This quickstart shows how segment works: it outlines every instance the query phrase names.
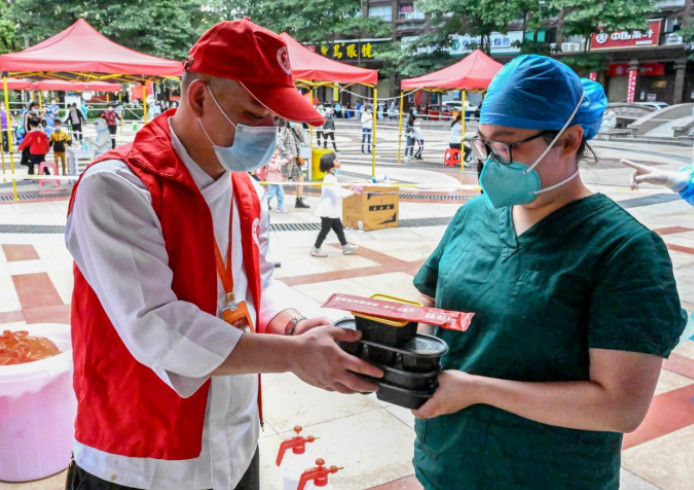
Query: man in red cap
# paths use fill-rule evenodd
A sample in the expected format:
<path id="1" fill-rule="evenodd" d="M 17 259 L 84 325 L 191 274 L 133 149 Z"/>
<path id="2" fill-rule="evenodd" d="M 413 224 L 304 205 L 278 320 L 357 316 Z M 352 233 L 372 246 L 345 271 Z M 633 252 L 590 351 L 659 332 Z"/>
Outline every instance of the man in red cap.
<path id="1" fill-rule="evenodd" d="M 267 258 L 269 231 L 267 211 L 260 206 L 263 191 L 247 173 L 265 164 L 275 149 L 275 117 L 319 125 L 323 119 L 293 87 L 287 48 L 281 37 L 246 20 L 218 23 L 198 40 L 185 66 L 180 107 L 162 114 L 139 131 L 133 143 L 109 152 L 90 166 L 73 190 L 66 230 L 66 243 L 75 260 L 72 314 L 74 385 L 78 401 L 73 456 L 66 488 L 215 489 L 258 489 L 259 372 L 293 372 L 308 384 L 345 393 L 377 389 L 354 373 L 381 376 L 381 371 L 341 350 L 335 341 L 357 341 L 359 333 L 328 326 L 327 318 L 305 318 L 292 307 L 300 300 L 292 290 L 272 278 L 273 265 Z"/>

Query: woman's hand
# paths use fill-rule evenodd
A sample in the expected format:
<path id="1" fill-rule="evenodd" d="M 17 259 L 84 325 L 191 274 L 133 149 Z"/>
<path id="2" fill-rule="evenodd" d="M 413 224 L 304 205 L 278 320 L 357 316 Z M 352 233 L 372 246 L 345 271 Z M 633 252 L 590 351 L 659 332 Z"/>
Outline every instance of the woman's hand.
<path id="1" fill-rule="evenodd" d="M 639 183 L 647 183 L 657 185 L 662 185 L 669 188 L 675 192 L 679 192 L 685 188 L 689 182 L 689 172 L 679 172 L 662 170 L 648 166 L 635 163 L 625 159 L 623 159 L 619 162 L 635 170 L 630 176 L 630 183 L 632 190 L 637 190 Z"/>
<path id="2" fill-rule="evenodd" d="M 438 387 L 433 396 L 420 408 L 411 412 L 418 418 L 430 418 L 454 413 L 473 405 L 482 403 L 481 397 L 479 393 L 479 388 L 478 377 L 458 370 L 448 370 L 441 372 L 438 378 Z"/>

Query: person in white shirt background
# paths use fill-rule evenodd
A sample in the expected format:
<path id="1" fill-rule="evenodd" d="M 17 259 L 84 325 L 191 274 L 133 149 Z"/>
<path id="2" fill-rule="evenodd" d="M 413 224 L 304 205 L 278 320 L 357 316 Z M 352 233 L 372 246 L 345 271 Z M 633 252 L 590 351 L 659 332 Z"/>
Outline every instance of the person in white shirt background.
<path id="1" fill-rule="evenodd" d="M 72 313 L 74 383 L 78 401 L 76 437 L 66 488 L 71 489 L 258 489 L 259 373 L 291 372 L 313 386 L 345 393 L 375 391 L 378 387 L 357 375 L 382 376 L 382 371 L 340 349 L 336 341 L 357 341 L 360 333 L 330 326 L 327 317 L 304 318 L 294 307 L 301 299 L 289 287 L 273 279 L 274 264 L 267 259 L 269 229 L 267 209 L 260 205 L 264 190 L 247 174 L 265 163 L 276 146 L 274 121 L 278 117 L 319 125 L 324 121 L 293 87 L 286 44 L 279 36 L 246 20 L 219 23 L 197 40 L 184 67 L 180 106 L 161 115 L 142 128 L 133 143 L 109 152 L 87 169 L 73 191 L 66 229 L 66 244 L 76 263 Z"/>
<path id="2" fill-rule="evenodd" d="M 352 254 L 358 249 L 358 245 L 350 244 L 345 237 L 343 225 L 340 218 L 342 207 L 341 203 L 343 199 L 357 193 L 361 193 L 360 187 L 354 186 L 350 189 L 340 186 L 336 175 L 340 168 L 340 162 L 335 153 L 329 153 L 322 156 L 320 160 L 320 170 L 326 173 L 323 180 L 321 198 L 315 212 L 321 219 L 321 228 L 315 242 L 314 246 L 310 251 L 311 256 L 323 258 L 329 256 L 321 247 L 331 229 L 335 232 L 342 247 L 342 254 L 347 255 Z"/>
<path id="3" fill-rule="evenodd" d="M 371 138 L 373 118 L 372 111 L 371 107 L 365 104 L 364 111 L 361 116 L 362 133 L 361 152 L 365 153 L 365 142 L 367 151 L 366 152 L 371 153 Z"/>

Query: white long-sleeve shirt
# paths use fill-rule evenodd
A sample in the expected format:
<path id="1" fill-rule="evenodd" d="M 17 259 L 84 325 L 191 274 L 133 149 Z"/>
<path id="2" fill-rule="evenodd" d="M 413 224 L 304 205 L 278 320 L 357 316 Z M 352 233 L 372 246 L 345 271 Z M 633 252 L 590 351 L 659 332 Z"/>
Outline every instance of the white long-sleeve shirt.
<path id="1" fill-rule="evenodd" d="M 372 127 L 373 116 L 372 116 L 371 112 L 364 111 L 366 112 L 362 113 L 360 121 L 363 129 L 371 129 Z"/>
<path id="2" fill-rule="evenodd" d="M 341 203 L 343 198 L 351 196 L 354 192 L 339 185 L 337 177 L 333 174 L 327 173 L 324 177 L 320 201 L 316 207 L 315 214 L 321 217 L 336 218 L 341 217 L 342 211 Z"/>
<path id="3" fill-rule="evenodd" d="M 151 196 L 142 181 L 133 174 L 123 161 L 110 160 L 91 167 L 82 179 L 66 228 L 66 244 L 81 272 L 98 297 L 120 337 L 136 359 L 153 370 L 161 380 L 183 397 L 189 397 L 210 378 L 210 374 L 230 355 L 243 333 L 219 318 L 226 299 L 223 286 L 218 277 L 217 316 L 209 315 L 190 302 L 179 301 L 171 288 L 172 276 L 160 223 L 151 205 Z M 86 471 L 106 480 L 130 487 L 152 489 L 233 489 L 248 467 L 256 448 L 259 430 L 257 402 L 257 375 L 212 377 L 203 427 L 201 455 L 197 458 L 177 461 L 127 457 L 103 452 L 75 441 L 73 452 L 76 463 Z M 229 219 L 232 194 L 231 176 L 227 172 L 215 181 L 193 161 L 172 130 L 171 135 L 173 148 L 181 158 L 210 208 L 215 236 L 224 257 L 229 244 Z M 267 259 L 269 232 L 267 210 L 262 208 L 258 233 L 262 298 L 259 323 L 267 324 L 276 314 L 300 301 L 299 295 L 282 283 L 273 280 L 274 265 Z M 255 307 L 244 268 L 238 206 L 234 206 L 232 268 L 234 272 L 234 292 L 237 299 L 246 301 L 251 318 L 255 318 Z M 256 184 L 256 189 L 262 202 L 262 188 Z"/>

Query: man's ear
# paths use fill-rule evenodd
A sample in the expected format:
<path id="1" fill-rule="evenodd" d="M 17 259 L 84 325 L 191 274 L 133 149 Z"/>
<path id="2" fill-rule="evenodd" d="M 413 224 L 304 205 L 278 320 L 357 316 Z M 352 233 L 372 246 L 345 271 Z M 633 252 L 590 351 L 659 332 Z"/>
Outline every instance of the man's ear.
<path id="1" fill-rule="evenodd" d="M 187 104 L 193 114 L 198 117 L 201 117 L 203 113 L 203 103 L 205 96 L 207 82 L 201 79 L 197 79 L 192 81 L 189 85 L 186 94 L 186 98 Z"/>
<path id="2" fill-rule="evenodd" d="M 584 135 L 583 127 L 577 124 L 566 129 L 559 143 L 560 143 L 564 154 L 565 153 L 575 154 L 579 149 L 583 139 L 583 133 Z"/>

